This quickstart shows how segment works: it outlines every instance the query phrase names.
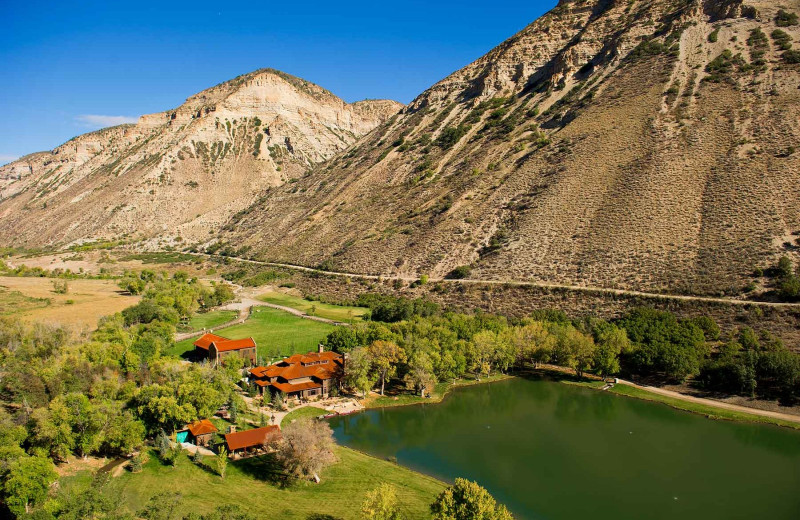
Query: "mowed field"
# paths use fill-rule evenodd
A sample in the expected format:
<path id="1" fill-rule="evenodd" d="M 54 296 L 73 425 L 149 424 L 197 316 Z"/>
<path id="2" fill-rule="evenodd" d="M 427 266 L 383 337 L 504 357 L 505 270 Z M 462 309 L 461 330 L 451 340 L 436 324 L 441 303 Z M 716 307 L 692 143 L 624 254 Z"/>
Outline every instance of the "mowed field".
<path id="1" fill-rule="evenodd" d="M 363 307 L 341 306 L 306 300 L 306 299 L 286 293 L 275 291 L 268 291 L 258 295 L 258 299 L 265 302 L 292 308 L 296 309 L 304 313 L 340 322 L 348 322 L 361 321 L 363 317 L 369 310 Z"/>
<path id="2" fill-rule="evenodd" d="M 66 280 L 68 287 L 68 294 L 57 294 L 53 289 L 53 283 L 55 279 L 34 277 L 0 277 L 0 315 L 11 316 L 27 321 L 37 321 L 47 323 L 57 323 L 79 329 L 94 329 L 100 317 L 113 314 L 139 302 L 139 297 L 125 294 L 118 288 L 114 280 L 100 280 L 80 279 Z"/>
<path id="3" fill-rule="evenodd" d="M 280 310 L 264 307 L 255 307 L 252 312 L 251 316 L 245 323 L 217 330 L 214 332 L 230 339 L 239 339 L 251 337 L 256 341 L 259 355 L 271 358 L 286 356 L 296 353 L 303 353 L 317 349 L 318 343 L 324 339 L 335 327 L 326 323 L 301 318 Z M 172 355 L 179 356 L 194 349 L 193 344 L 196 338 L 190 338 L 177 343 L 167 353 Z"/>
<path id="4" fill-rule="evenodd" d="M 222 479 L 207 467 L 201 467 L 182 455 L 175 468 L 162 465 L 152 451 L 142 473 L 134 474 L 127 472 L 112 480 L 106 493 L 112 494 L 133 512 L 140 510 L 154 494 L 166 492 L 182 493 L 183 502 L 182 514 L 211 512 L 217 505 L 238 504 L 258 517 L 268 519 L 305 520 L 313 519 L 354 520 L 361 518 L 360 506 L 367 493 L 383 482 L 396 486 L 404 518 L 413 519 L 430 518 L 429 505 L 446 486 L 442 482 L 391 463 L 342 447 L 338 447 L 334 450 L 339 461 L 323 471 L 321 484 L 300 483 L 284 488 L 271 481 L 274 474 L 263 458 L 253 458 L 230 462 L 228 466 L 226 478 Z M 61 484 L 67 489 L 79 482 L 87 484 L 91 476 L 87 471 L 78 475 L 62 479 Z M 212 465 L 213 461 L 206 457 L 206 463 Z"/>

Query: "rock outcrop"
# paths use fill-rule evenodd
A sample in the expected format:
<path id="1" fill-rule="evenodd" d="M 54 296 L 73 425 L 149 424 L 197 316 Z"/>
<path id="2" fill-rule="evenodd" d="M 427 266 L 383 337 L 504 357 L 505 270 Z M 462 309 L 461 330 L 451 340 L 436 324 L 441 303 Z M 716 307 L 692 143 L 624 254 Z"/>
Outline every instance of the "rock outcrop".
<path id="1" fill-rule="evenodd" d="M 398 111 L 403 105 L 389 100 L 365 101 L 349 104 L 319 86 L 278 71 L 266 69 L 247 74 L 194 95 L 175 110 L 142 116 L 137 124 L 111 127 L 77 137 L 50 152 L 33 154 L 0 168 L 0 241 L 29 247 L 62 246 L 89 240 L 140 241 L 158 237 L 165 243 L 206 239 L 235 214 L 251 205 L 265 190 L 300 178 L 310 167 L 335 155 Z"/>

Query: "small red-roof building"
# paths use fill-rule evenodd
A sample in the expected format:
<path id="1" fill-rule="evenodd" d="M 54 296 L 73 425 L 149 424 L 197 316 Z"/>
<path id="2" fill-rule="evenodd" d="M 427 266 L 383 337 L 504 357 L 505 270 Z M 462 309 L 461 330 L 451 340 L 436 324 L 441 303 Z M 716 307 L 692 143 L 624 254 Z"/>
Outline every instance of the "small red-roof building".
<path id="1" fill-rule="evenodd" d="M 313 352 L 306 354 L 295 354 L 277 363 L 266 367 L 258 366 L 249 370 L 250 380 L 258 386 L 261 393 L 267 388 L 271 393 L 282 392 L 292 398 L 306 398 L 318 396 L 326 397 L 330 394 L 330 390 L 342 374 L 343 364 L 343 355 L 333 352 L 324 352 L 321 346 L 319 352 Z"/>
<path id="2" fill-rule="evenodd" d="M 252 365 L 255 365 L 257 361 L 257 347 L 253 338 L 249 338 L 233 340 L 211 333 L 206 333 L 199 338 L 194 342 L 196 358 L 207 359 L 215 365 L 224 362 L 225 358 L 233 353 L 237 353 Z"/>
<path id="3" fill-rule="evenodd" d="M 224 435 L 226 447 L 230 455 L 234 457 L 248 453 L 259 452 L 265 449 L 266 445 L 279 439 L 281 435 L 279 427 L 273 425 L 230 433 Z"/>
<path id="4" fill-rule="evenodd" d="M 219 430 L 207 419 L 203 419 L 191 423 L 176 433 L 176 439 L 179 443 L 188 442 L 200 446 L 206 446 L 211 442 L 213 435 Z"/>

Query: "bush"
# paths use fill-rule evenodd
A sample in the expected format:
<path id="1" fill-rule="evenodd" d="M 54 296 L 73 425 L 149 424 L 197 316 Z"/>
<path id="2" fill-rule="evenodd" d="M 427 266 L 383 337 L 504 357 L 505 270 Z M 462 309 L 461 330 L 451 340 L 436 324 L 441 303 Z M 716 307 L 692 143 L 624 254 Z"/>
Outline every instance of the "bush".
<path id="1" fill-rule="evenodd" d="M 790 35 L 784 31 L 777 29 L 771 33 L 772 40 L 778 45 L 781 50 L 788 50 L 792 48 L 792 39 Z"/>
<path id="2" fill-rule="evenodd" d="M 444 129 L 434 143 L 442 149 L 448 149 L 455 145 L 469 130 L 470 126 L 468 125 L 461 124 L 457 127 L 448 126 Z"/>
<path id="3" fill-rule="evenodd" d="M 712 43 L 716 43 L 718 40 L 719 29 L 716 29 L 708 35 L 708 42 Z"/>
<path id="4" fill-rule="evenodd" d="M 783 60 L 787 63 L 792 64 L 796 64 L 800 63 L 800 51 L 794 50 L 786 50 L 782 55 Z"/>
<path id="5" fill-rule="evenodd" d="M 471 267 L 466 265 L 462 265 L 455 268 L 447 274 L 445 278 L 450 279 L 464 279 L 469 277 L 471 273 Z"/>
<path id="6" fill-rule="evenodd" d="M 782 9 L 778 11 L 775 17 L 775 24 L 779 27 L 786 27 L 794 25 L 798 25 L 798 15 L 793 12 L 788 12 Z"/>

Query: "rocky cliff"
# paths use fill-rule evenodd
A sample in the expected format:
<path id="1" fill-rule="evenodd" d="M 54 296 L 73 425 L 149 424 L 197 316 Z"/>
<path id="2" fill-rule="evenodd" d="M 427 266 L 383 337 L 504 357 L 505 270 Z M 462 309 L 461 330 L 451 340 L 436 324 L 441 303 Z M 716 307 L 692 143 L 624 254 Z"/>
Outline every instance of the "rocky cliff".
<path id="1" fill-rule="evenodd" d="M 0 169 L 0 241 L 25 246 L 62 246 L 93 239 L 141 243 L 157 237 L 150 245 L 205 240 L 233 215 L 252 204 L 265 188 L 290 183 L 315 164 L 334 156 L 403 107 L 394 101 L 371 100 L 348 104 L 319 86 L 275 70 L 259 70 L 195 94 L 177 109 L 141 117 L 137 124 L 108 128 L 76 137 L 52 151 L 29 155 Z"/>

